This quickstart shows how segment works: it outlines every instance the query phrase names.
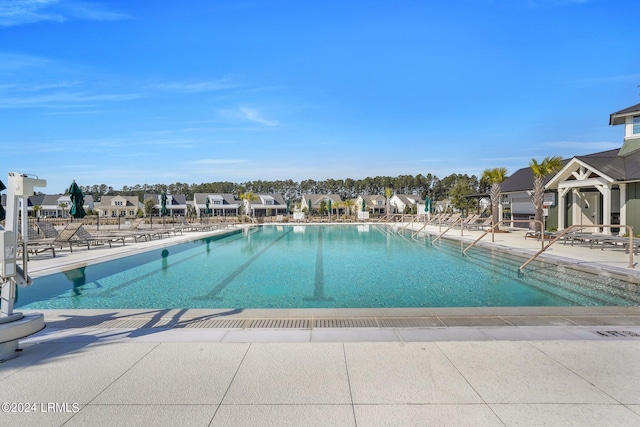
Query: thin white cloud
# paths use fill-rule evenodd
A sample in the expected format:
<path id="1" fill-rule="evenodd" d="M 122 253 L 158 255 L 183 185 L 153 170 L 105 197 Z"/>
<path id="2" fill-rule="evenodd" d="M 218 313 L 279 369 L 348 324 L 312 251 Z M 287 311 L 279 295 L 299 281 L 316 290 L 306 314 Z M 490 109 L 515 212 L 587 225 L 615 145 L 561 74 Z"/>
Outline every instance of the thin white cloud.
<path id="1" fill-rule="evenodd" d="M 241 107 L 239 111 L 245 119 L 267 126 L 272 127 L 276 126 L 279 124 L 277 121 L 269 120 L 263 117 L 259 111 L 255 109 L 245 107 Z"/>
<path id="2" fill-rule="evenodd" d="M 242 85 L 228 78 L 227 78 L 217 80 L 194 82 L 179 82 L 163 83 L 156 85 L 157 89 L 183 93 L 195 93 L 219 91 L 223 90 L 236 88 Z"/>
<path id="3" fill-rule="evenodd" d="M 83 92 L 56 92 L 29 96 L 22 95 L 6 96 L 0 97 L 0 109 L 39 108 L 45 107 L 48 108 L 65 108 L 92 105 L 108 102 L 113 102 L 124 101 L 141 98 L 144 95 L 137 93 L 107 93 L 99 94 Z"/>
<path id="4" fill-rule="evenodd" d="M 106 5 L 96 2 L 90 2 L 82 0 L 0 0 L 0 26 L 16 26 L 30 24 L 38 22 L 52 22 L 61 23 L 73 20 L 110 21 L 129 19 L 128 15 L 110 10 Z"/>
<path id="5" fill-rule="evenodd" d="M 188 164 L 205 165 L 213 165 L 232 164 L 245 163 L 249 160 L 239 159 L 202 159 L 198 160 L 187 162 Z"/>

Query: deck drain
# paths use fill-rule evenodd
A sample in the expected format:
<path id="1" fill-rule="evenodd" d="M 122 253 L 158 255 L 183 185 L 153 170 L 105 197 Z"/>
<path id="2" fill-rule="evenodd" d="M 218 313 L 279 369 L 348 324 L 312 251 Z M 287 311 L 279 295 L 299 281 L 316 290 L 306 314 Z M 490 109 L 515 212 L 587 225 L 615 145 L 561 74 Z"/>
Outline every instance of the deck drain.
<path id="1" fill-rule="evenodd" d="M 637 333 L 632 331 L 595 331 L 596 334 L 600 336 L 607 337 L 640 337 L 640 334 Z"/>

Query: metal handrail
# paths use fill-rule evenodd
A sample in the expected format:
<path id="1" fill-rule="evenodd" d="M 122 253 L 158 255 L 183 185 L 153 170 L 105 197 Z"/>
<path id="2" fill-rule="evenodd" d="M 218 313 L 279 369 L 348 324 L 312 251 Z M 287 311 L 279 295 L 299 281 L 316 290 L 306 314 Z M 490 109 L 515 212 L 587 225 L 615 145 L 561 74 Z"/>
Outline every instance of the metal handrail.
<path id="1" fill-rule="evenodd" d="M 629 263 L 628 268 L 634 268 L 633 257 L 633 231 L 632 227 L 628 225 L 614 224 L 600 224 L 598 225 L 589 225 L 589 227 L 600 228 L 608 227 L 611 228 L 615 227 L 616 228 L 624 227 L 627 229 L 629 237 Z M 547 249 L 565 235 L 571 230 L 577 228 L 581 229 L 586 227 L 583 225 L 573 225 L 565 229 L 557 236 L 545 247 L 545 246 L 528 260 L 523 264 L 519 268 L 520 271 L 536 258 Z"/>
<path id="2" fill-rule="evenodd" d="M 522 222 L 522 220 L 517 221 L 515 220 L 501 220 L 494 224 L 492 224 L 491 229 L 487 230 L 478 238 L 466 248 L 463 250 L 463 254 L 485 236 L 491 232 L 492 236 L 492 242 L 496 241 L 495 240 L 495 228 L 503 223 L 507 223 Z M 529 222 L 537 223 L 541 224 L 541 231 L 545 227 L 543 222 L 539 220 L 526 220 Z M 541 233 L 541 247 L 544 248 L 544 230 Z"/>
<path id="3" fill-rule="evenodd" d="M 459 218 L 455 220 L 453 224 L 452 224 L 444 231 L 439 234 L 432 242 L 432 244 L 433 244 L 439 239 L 452 228 L 459 222 L 460 222 L 465 218 Z"/>

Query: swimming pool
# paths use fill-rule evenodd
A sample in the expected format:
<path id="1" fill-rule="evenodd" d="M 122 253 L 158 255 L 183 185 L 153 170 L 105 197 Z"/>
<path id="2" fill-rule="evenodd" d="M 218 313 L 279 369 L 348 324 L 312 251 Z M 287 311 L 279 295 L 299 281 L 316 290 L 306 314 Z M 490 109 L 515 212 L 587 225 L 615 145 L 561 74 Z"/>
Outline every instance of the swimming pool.
<path id="1" fill-rule="evenodd" d="M 517 267 L 521 261 L 507 254 L 475 249 L 462 256 L 459 245 L 445 241 L 432 245 L 428 240 L 416 241 L 383 227 L 364 225 L 294 225 L 290 226 L 263 226 L 224 237 L 211 237 L 35 279 L 31 287 L 21 288 L 16 306 L 27 309 L 136 308 L 289 308 L 472 307 L 606 305 L 638 305 L 640 298 L 633 285 L 610 278 L 591 276 L 580 277 L 573 271 L 569 274 L 560 267 L 537 264 L 525 275 L 519 275 Z"/>

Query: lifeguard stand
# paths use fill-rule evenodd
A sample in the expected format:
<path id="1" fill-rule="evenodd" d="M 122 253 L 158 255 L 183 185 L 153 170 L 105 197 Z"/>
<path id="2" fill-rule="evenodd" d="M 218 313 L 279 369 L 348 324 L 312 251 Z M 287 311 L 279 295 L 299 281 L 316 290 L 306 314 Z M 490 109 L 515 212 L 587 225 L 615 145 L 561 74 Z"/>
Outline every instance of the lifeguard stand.
<path id="1" fill-rule="evenodd" d="M 0 363 L 18 356 L 18 341 L 41 330 L 45 327 L 43 313 L 33 313 L 25 315 L 19 312 L 14 313 L 13 308 L 16 297 L 16 286 L 29 286 L 32 282 L 28 275 L 27 262 L 27 246 L 28 230 L 27 213 L 28 197 L 34 194 L 34 187 L 46 187 L 46 181 L 23 174 L 10 172 L 8 178 L 5 229 L 0 229 L 0 281 L 1 289 L 0 312 Z M 19 245 L 22 245 L 22 266 L 18 264 L 17 254 Z M 22 242 L 18 241 L 19 215 L 21 228 Z"/>

